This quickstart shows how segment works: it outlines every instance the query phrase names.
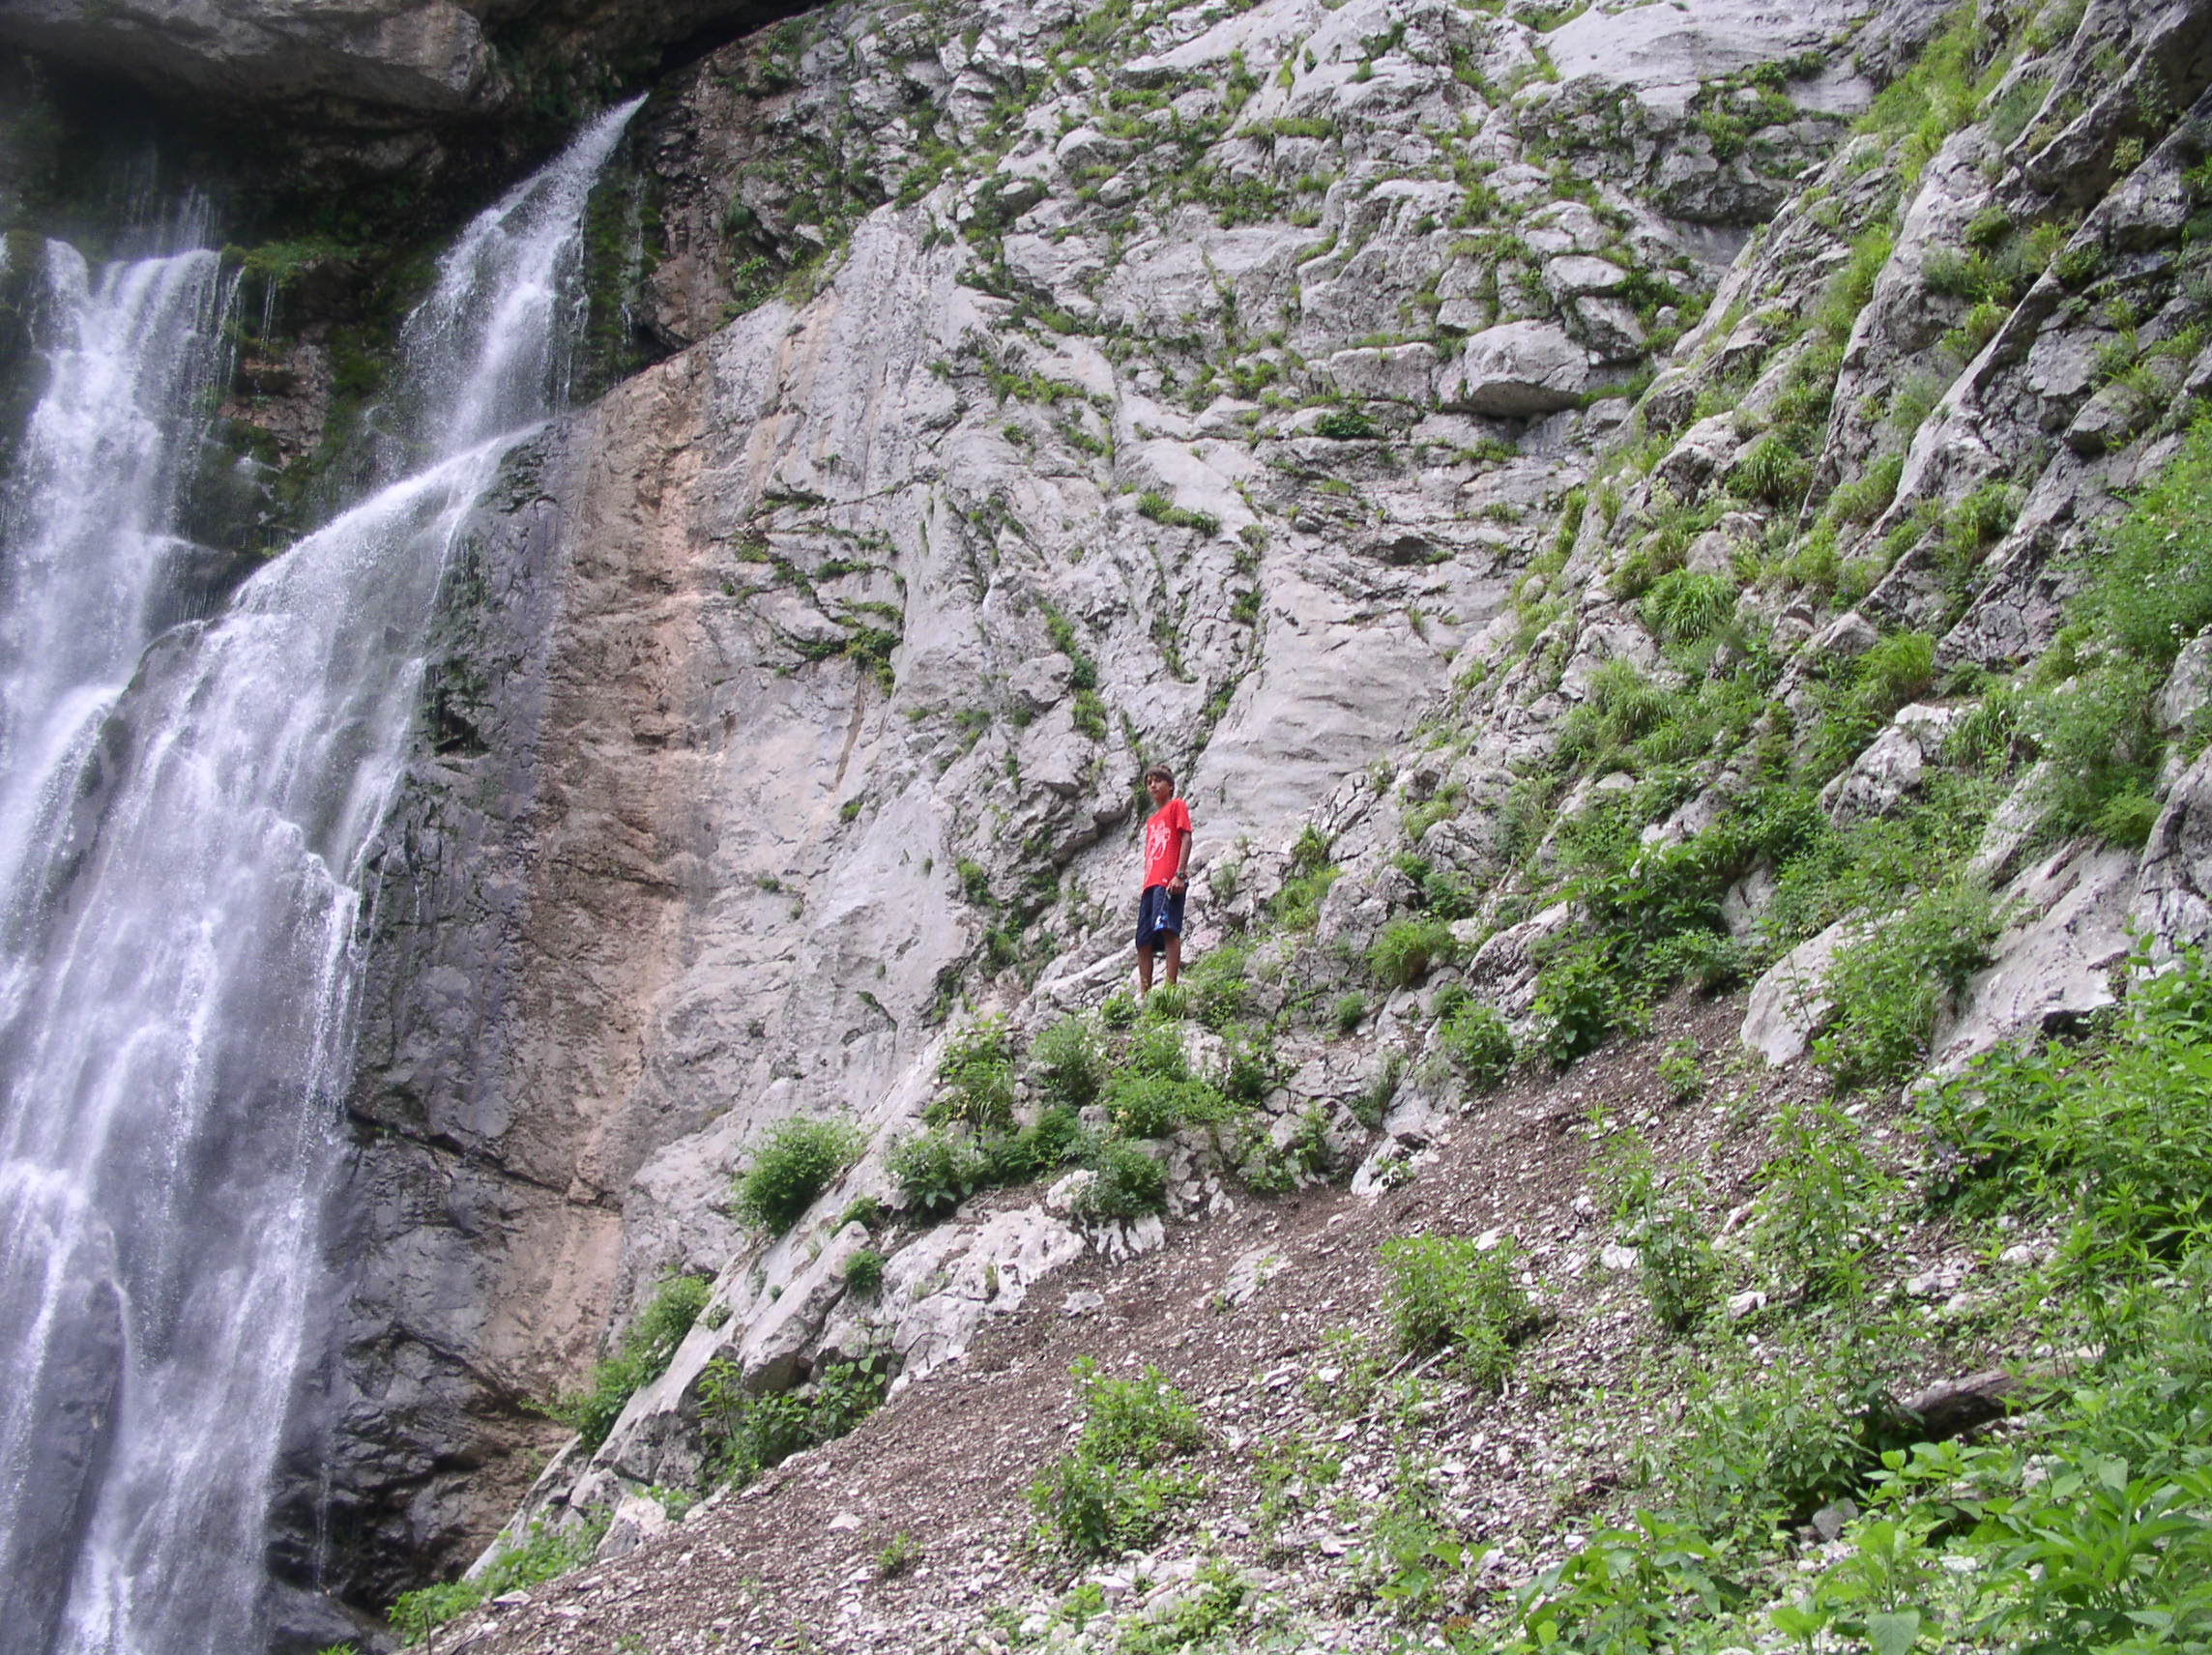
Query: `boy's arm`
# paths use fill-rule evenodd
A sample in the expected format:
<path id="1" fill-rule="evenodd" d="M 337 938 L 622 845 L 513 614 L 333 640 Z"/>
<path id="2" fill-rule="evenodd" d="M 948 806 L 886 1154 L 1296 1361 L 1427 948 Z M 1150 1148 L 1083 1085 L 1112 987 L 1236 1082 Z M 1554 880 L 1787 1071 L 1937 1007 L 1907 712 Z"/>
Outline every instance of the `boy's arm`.
<path id="1" fill-rule="evenodd" d="M 1179 864 L 1175 880 L 1187 888 L 1189 865 L 1194 838 L 1192 830 L 1188 828 L 1179 829 Z"/>

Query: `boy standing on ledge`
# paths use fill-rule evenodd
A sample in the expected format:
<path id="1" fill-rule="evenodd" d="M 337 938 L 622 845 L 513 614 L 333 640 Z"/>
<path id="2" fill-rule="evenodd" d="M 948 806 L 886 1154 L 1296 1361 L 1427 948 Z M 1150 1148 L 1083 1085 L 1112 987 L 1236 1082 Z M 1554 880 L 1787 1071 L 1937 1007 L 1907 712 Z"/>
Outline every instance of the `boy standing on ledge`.
<path id="1" fill-rule="evenodd" d="M 1164 940 L 1166 983 L 1177 983 L 1180 965 L 1180 940 L 1192 837 L 1191 818 L 1185 801 L 1175 796 L 1172 771 L 1156 765 L 1146 771 L 1145 785 L 1156 808 L 1145 827 L 1145 870 L 1136 935 L 1140 996 L 1148 995 L 1152 983 L 1154 954 Z"/>

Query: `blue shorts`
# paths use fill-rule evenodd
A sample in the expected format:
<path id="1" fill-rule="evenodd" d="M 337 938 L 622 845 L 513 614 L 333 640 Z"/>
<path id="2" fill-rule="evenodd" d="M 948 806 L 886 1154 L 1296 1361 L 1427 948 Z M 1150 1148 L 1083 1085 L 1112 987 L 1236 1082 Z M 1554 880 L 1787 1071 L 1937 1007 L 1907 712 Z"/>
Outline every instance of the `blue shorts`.
<path id="1" fill-rule="evenodd" d="M 1171 893 L 1166 886 L 1150 886 L 1141 893 L 1135 945 L 1142 950 L 1161 946 L 1160 938 L 1169 935 L 1179 936 L 1183 928 L 1184 893 Z"/>

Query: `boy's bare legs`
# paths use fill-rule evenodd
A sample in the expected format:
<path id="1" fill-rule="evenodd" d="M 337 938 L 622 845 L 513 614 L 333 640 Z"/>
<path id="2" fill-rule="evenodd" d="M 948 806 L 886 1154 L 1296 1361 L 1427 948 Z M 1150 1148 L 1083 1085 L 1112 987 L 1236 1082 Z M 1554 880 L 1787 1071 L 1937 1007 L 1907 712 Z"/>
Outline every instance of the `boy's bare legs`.
<path id="1" fill-rule="evenodd" d="M 1171 986 L 1177 984 L 1179 974 L 1180 951 L 1180 936 L 1176 933 L 1169 933 L 1165 948 L 1165 982 Z M 1149 957 L 1141 956 L 1143 963 L 1143 977 L 1149 989 L 1150 973 Z"/>
<path id="2" fill-rule="evenodd" d="M 1152 984 L 1154 950 L 1150 947 L 1140 945 L 1137 952 L 1140 999 L 1148 994 Z M 1179 955 L 1178 944 L 1179 940 L 1171 938 L 1169 948 L 1169 963 L 1168 981 L 1174 982 Z"/>

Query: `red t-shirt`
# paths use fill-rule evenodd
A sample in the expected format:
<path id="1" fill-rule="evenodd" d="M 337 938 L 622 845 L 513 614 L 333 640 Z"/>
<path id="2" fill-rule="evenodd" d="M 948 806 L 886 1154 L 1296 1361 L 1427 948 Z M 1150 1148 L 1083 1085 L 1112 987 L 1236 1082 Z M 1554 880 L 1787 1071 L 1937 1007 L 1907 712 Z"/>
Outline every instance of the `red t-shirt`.
<path id="1" fill-rule="evenodd" d="M 1191 818 L 1186 804 L 1180 798 L 1171 799 L 1148 820 L 1145 834 L 1146 886 L 1164 886 L 1179 875 L 1181 855 L 1180 834 L 1191 831 Z"/>

